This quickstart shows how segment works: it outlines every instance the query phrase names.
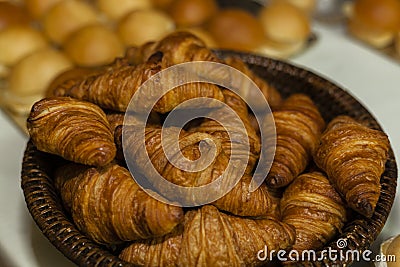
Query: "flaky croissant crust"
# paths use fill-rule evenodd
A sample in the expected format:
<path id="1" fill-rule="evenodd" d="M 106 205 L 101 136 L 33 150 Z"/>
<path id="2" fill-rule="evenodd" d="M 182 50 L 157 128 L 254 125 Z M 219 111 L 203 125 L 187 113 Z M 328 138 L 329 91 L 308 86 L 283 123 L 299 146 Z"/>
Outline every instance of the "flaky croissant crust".
<path id="1" fill-rule="evenodd" d="M 158 239 L 148 240 L 134 243 L 123 250 L 120 255 L 121 259 L 144 266 L 258 266 L 264 263 L 257 259 L 257 252 L 267 247 L 269 251 L 289 248 L 294 243 L 294 231 L 292 227 L 284 223 L 279 222 L 273 219 L 262 219 L 258 220 L 246 219 L 222 213 L 212 206 L 206 205 L 199 209 L 190 211 L 186 213 L 183 226 L 179 226 L 170 234 Z"/>
<path id="2" fill-rule="evenodd" d="M 27 121 L 27 128 L 33 142 L 38 149 L 42 151 L 58 155 L 68 160 L 86 165 L 103 166 L 109 163 L 114 159 L 116 152 L 113 135 L 111 131 L 109 123 L 104 112 L 97 106 L 89 102 L 74 99 L 66 97 L 54 97 L 44 99 L 34 104 L 34 105 Z"/>
<path id="3" fill-rule="evenodd" d="M 375 207 L 380 195 L 380 177 L 384 171 L 390 145 L 388 138 L 383 132 L 371 129 L 357 122 L 353 119 L 347 116 L 339 116 L 330 122 L 326 130 L 321 138 L 320 145 L 314 156 L 315 163 L 328 174 L 328 176 L 331 181 L 346 200 L 348 205 L 356 211 L 368 217 L 372 216 Z"/>

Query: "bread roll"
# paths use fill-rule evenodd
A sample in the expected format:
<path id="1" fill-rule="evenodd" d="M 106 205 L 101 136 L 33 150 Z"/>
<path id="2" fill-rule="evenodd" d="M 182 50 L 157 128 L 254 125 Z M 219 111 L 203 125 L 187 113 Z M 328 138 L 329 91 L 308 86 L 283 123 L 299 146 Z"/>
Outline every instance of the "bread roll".
<path id="1" fill-rule="evenodd" d="M 48 44 L 46 40 L 40 32 L 26 25 L 14 25 L 0 31 L 0 64 L 3 64 L 7 66 L 12 66 L 21 59 L 31 53 L 40 49 L 45 48 Z"/>
<path id="2" fill-rule="evenodd" d="M 378 1 L 374 0 L 357 0 L 354 2 L 353 13 L 353 19 L 357 21 L 361 24 L 373 29 L 377 29 L 391 31 L 396 31 L 400 24 L 400 2 L 397 0 L 382 0 Z"/>
<path id="3" fill-rule="evenodd" d="M 291 44 L 305 41 L 309 36 L 311 31 L 309 18 L 301 10 L 295 6 L 286 2 L 273 2 L 273 3 L 261 9 L 259 16 L 260 21 L 264 30 L 266 37 L 273 42 L 285 44 Z"/>
<path id="4" fill-rule="evenodd" d="M 259 46 L 254 49 L 254 52 L 270 57 L 278 59 L 286 59 L 298 53 L 304 49 L 306 48 L 307 42 L 305 41 L 301 42 L 287 43 L 280 43 L 274 42 L 268 39 L 265 39 L 263 43 Z"/>
<path id="5" fill-rule="evenodd" d="M 395 36 L 396 31 L 399 29 L 400 21 L 400 1 L 396 0 L 382 0 L 378 1 L 372 0 L 358 0 L 355 1 L 351 11 L 348 28 L 350 33 L 361 40 L 377 48 L 382 48 L 391 44 Z"/>
<path id="6" fill-rule="evenodd" d="M 313 13 L 315 9 L 317 4 L 317 0 L 273 0 L 276 1 L 287 2 L 297 7 L 303 11 L 307 14 L 309 14 Z"/>
<path id="7" fill-rule="evenodd" d="M 119 36 L 124 44 L 128 46 L 139 46 L 147 42 L 152 41 L 156 41 L 171 32 L 175 29 L 175 25 L 173 20 L 165 13 L 159 10 L 153 9 L 146 9 L 144 10 L 137 10 L 133 11 L 127 15 L 119 22 L 118 27 L 118 32 Z"/>
<path id="8" fill-rule="evenodd" d="M 156 8 L 165 9 L 169 6 L 171 5 L 174 0 L 151 0 L 152 6 Z"/>
<path id="9" fill-rule="evenodd" d="M 64 1 L 62 0 L 25 0 L 25 7 L 26 5 L 28 11 L 33 18 L 38 19 L 42 17 L 52 6 L 59 2 Z"/>
<path id="10" fill-rule="evenodd" d="M 12 70 L 8 79 L 8 97 L 7 101 L 9 106 L 10 106 L 19 113 L 28 112 L 31 105 L 37 100 L 43 97 L 46 89 L 50 82 L 60 73 L 71 67 L 72 64 L 68 58 L 61 52 L 51 48 L 45 48 L 29 55 L 17 63 Z"/>
<path id="11" fill-rule="evenodd" d="M 398 235 L 390 238 L 381 244 L 380 250 L 381 256 L 384 255 L 387 261 L 383 263 L 385 264 L 382 266 L 393 267 L 399 267 L 400 263 L 398 259 L 400 259 L 400 235 Z"/>
<path id="12" fill-rule="evenodd" d="M 87 25 L 97 23 L 98 19 L 95 10 L 88 4 L 84 2 L 76 0 L 69 0 L 60 2 L 54 5 L 43 18 L 43 23 L 44 31 L 51 41 L 57 44 L 62 44 L 68 36 L 75 31 Z"/>
<path id="13" fill-rule="evenodd" d="M 400 56 L 400 29 L 399 32 L 397 32 L 395 40 L 395 49 L 397 53 L 398 56 Z"/>
<path id="14" fill-rule="evenodd" d="M 171 16 L 174 20 L 178 26 L 187 27 L 194 26 L 198 26 L 204 23 L 210 19 L 216 13 L 218 8 L 217 4 L 215 0 L 175 0 L 170 6 L 169 11 Z"/>
<path id="15" fill-rule="evenodd" d="M 120 19 L 127 14 L 133 10 L 144 9 L 150 8 L 151 6 L 151 0 L 96 0 L 96 3 L 99 9 L 109 18 L 116 21 Z"/>
<path id="16" fill-rule="evenodd" d="M 351 35 L 368 44 L 374 47 L 379 49 L 387 47 L 393 42 L 395 35 L 393 32 L 369 28 L 369 27 L 362 24 L 355 20 L 349 20 L 348 25 L 348 30 Z"/>
<path id="17" fill-rule="evenodd" d="M 75 64 L 87 67 L 103 65 L 110 63 L 115 59 L 113 58 L 123 55 L 123 46 L 115 33 L 103 25 L 89 25 L 73 33 L 66 41 L 64 45 L 65 51 Z"/>
<path id="18" fill-rule="evenodd" d="M 5 1 L 0 1 L 0 31 L 11 25 L 29 25 L 30 21 L 30 17 L 25 8 L 17 4 Z"/>
<path id="19" fill-rule="evenodd" d="M 209 22 L 207 29 L 211 34 L 221 48 L 239 50 L 245 50 L 250 51 L 258 46 L 263 42 L 264 36 L 262 27 L 255 17 L 254 17 L 249 13 L 243 10 L 237 9 L 224 9 L 217 13 L 215 17 Z"/>

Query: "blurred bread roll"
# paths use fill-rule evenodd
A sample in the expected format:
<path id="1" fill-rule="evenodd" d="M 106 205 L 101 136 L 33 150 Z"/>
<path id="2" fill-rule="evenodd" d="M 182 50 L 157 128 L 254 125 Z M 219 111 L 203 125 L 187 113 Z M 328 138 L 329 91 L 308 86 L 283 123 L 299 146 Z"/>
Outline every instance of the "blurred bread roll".
<path id="1" fill-rule="evenodd" d="M 133 10 L 144 9 L 146 9 L 152 7 L 152 3 L 151 0 L 96 0 L 97 7 L 109 18 L 113 20 L 117 21 L 127 14 Z"/>
<path id="2" fill-rule="evenodd" d="M 349 20 L 348 29 L 351 34 L 361 40 L 377 48 L 382 48 L 391 44 L 400 25 L 400 1 L 396 0 L 382 0 L 378 1 L 372 0 L 356 0 L 353 4 L 351 9 L 349 12 Z"/>
<path id="3" fill-rule="evenodd" d="M 0 1 L 0 31 L 11 25 L 29 25 L 30 21 L 30 17 L 26 10 L 22 5 L 18 5 L 14 3 L 6 1 Z"/>
<path id="4" fill-rule="evenodd" d="M 42 17 L 51 7 L 57 3 L 66 0 L 25 0 L 25 7 L 26 5 L 28 11 L 33 18 L 38 19 Z"/>
<path id="5" fill-rule="evenodd" d="M 370 28 L 354 20 L 349 20 L 348 25 L 348 30 L 351 35 L 364 42 L 376 48 L 384 48 L 388 46 L 393 42 L 394 38 L 394 33 L 390 31 L 384 31 Z"/>
<path id="6" fill-rule="evenodd" d="M 317 2 L 317 0 L 274 0 L 272 1 L 279 2 L 286 2 L 291 4 L 295 6 L 303 11 L 307 14 L 309 14 L 313 13 L 316 8 Z"/>
<path id="7" fill-rule="evenodd" d="M 217 4 L 215 0 L 176 0 L 171 3 L 169 10 L 170 15 L 174 19 L 175 23 L 179 26 L 185 27 L 198 26 L 204 23 L 210 19 L 216 13 L 218 8 Z"/>
<path id="8" fill-rule="evenodd" d="M 382 266 L 393 267 L 400 267 L 400 263 L 398 259 L 400 259 L 400 235 L 398 235 L 390 238 L 382 243 L 380 247 L 381 258 L 383 255 L 385 260 L 386 259 L 387 260 L 382 262 L 386 265 Z"/>
<path id="9" fill-rule="evenodd" d="M 218 12 L 208 24 L 207 29 L 216 41 L 219 47 L 227 49 L 250 51 L 259 46 L 263 42 L 264 36 L 262 27 L 255 17 L 254 17 L 249 13 L 243 10 L 227 8 Z"/>
<path id="10" fill-rule="evenodd" d="M 395 49 L 397 53 L 398 56 L 400 56 L 400 30 L 399 30 L 396 35 L 395 42 Z"/>
<path id="11" fill-rule="evenodd" d="M 45 34 L 56 44 L 62 44 L 69 35 L 75 31 L 85 26 L 90 24 L 94 24 L 98 22 L 98 18 L 96 13 L 92 6 L 82 1 L 76 0 L 69 0 L 67 1 L 63 1 L 56 4 L 45 14 L 42 21 Z"/>
<path id="12" fill-rule="evenodd" d="M 123 46 L 116 33 L 115 33 L 104 25 L 89 25 L 73 33 L 64 43 L 64 50 L 74 63 L 80 66 L 88 67 L 104 65 L 112 62 L 115 57 L 122 56 L 124 51 Z"/>
<path id="13" fill-rule="evenodd" d="M 254 52 L 270 57 L 278 59 L 285 59 L 290 57 L 301 51 L 305 48 L 306 44 L 305 42 L 288 43 L 279 43 L 271 41 L 272 40 L 265 39 L 263 43 L 261 45 L 254 49 Z"/>
<path id="14" fill-rule="evenodd" d="M 0 32 L 0 64 L 3 64 L 7 66 L 11 66 L 17 63 L 21 59 L 31 53 L 38 50 L 48 46 L 48 43 L 42 34 L 37 30 L 27 25 L 15 25 L 8 27 Z"/>
<path id="15" fill-rule="evenodd" d="M 306 41 L 310 35 L 311 31 L 310 20 L 298 7 L 286 2 L 274 2 L 269 5 L 262 8 L 259 14 L 259 19 L 263 28 L 266 37 L 273 42 L 284 44 L 292 44 L 297 45 L 299 42 L 302 43 Z"/>
<path id="16" fill-rule="evenodd" d="M 151 3 L 153 7 L 161 9 L 165 9 L 171 5 L 174 0 L 151 0 Z"/>
<path id="17" fill-rule="evenodd" d="M 22 112 L 24 107 L 28 106 L 33 104 L 32 100 L 36 99 L 37 100 L 44 96 L 46 89 L 52 80 L 60 73 L 71 67 L 72 65 L 71 61 L 61 52 L 52 48 L 47 48 L 40 50 L 33 53 L 24 58 L 14 66 L 8 79 L 7 97 L 8 95 L 7 103 L 9 103 L 10 107 L 19 112 Z"/>
<path id="18" fill-rule="evenodd" d="M 128 46 L 139 46 L 147 42 L 152 41 L 156 41 L 171 32 L 175 29 L 175 25 L 173 20 L 165 13 L 159 10 L 153 9 L 146 9 L 144 10 L 136 10 L 131 12 L 127 15 L 119 22 L 118 27 L 118 32 L 119 36 L 124 44 Z"/>

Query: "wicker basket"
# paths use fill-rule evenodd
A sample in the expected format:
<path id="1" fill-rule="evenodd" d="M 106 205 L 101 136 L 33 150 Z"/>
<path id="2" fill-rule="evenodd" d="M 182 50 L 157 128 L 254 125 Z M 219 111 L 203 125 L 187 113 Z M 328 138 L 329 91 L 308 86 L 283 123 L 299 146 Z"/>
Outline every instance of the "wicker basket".
<path id="1" fill-rule="evenodd" d="M 29 142 L 24 156 L 22 170 L 22 187 L 28 208 L 37 224 L 45 236 L 67 257 L 75 263 L 81 266 L 133 266 L 122 261 L 110 250 L 96 244 L 77 230 L 70 218 L 66 216 L 53 185 L 52 177 L 52 169 L 58 159 L 54 156 L 40 152 Z M 235 55 L 247 62 L 256 73 L 270 82 L 280 90 L 284 96 L 297 92 L 305 93 L 313 99 L 319 108 L 325 120 L 329 121 L 337 115 L 345 114 L 365 123 L 376 129 L 381 129 L 378 123 L 370 113 L 356 100 L 348 93 L 334 84 L 306 70 L 278 61 L 258 56 L 227 51 L 217 51 L 219 56 Z M 340 237 L 347 241 L 347 247 L 343 250 L 367 250 L 382 229 L 390 212 L 396 192 L 397 174 L 397 169 L 393 151 L 390 149 L 390 157 L 386 164 L 386 169 L 381 178 L 381 195 L 372 218 L 367 219 L 357 215 L 346 224 L 341 234 L 326 246 L 334 249 L 338 249 L 336 242 Z M 327 259 L 322 262 L 310 263 L 310 266 L 346 266 L 352 262 L 340 261 L 332 262 Z"/>

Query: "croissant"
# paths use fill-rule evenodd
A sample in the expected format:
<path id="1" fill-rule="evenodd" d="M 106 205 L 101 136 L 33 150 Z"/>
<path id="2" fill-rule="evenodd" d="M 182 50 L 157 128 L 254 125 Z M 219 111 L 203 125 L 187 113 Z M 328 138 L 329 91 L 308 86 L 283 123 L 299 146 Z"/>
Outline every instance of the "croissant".
<path id="1" fill-rule="evenodd" d="M 124 58 L 116 58 L 113 62 L 108 65 L 104 66 L 96 67 L 76 67 L 67 70 L 58 75 L 55 79 L 51 82 L 46 91 L 46 97 L 62 96 L 66 96 L 68 91 L 74 86 L 76 86 L 83 81 L 89 77 L 93 77 L 105 72 L 117 69 L 124 66 L 128 66 L 129 62 Z"/>
<path id="2" fill-rule="evenodd" d="M 136 162 L 136 168 L 146 175 L 147 171 L 150 167 L 149 164 L 153 165 L 163 178 L 174 184 L 187 187 L 197 187 L 208 184 L 214 181 L 225 172 L 230 158 L 221 150 L 221 144 L 218 139 L 206 133 L 197 132 L 191 133 L 179 129 L 174 127 L 167 128 L 166 140 L 164 140 L 166 149 L 170 148 L 172 144 L 168 138 L 173 135 L 173 132 L 180 132 L 179 143 L 179 147 L 181 152 L 186 159 L 194 161 L 199 159 L 201 155 L 199 148 L 199 142 L 203 140 L 212 140 L 216 147 L 216 156 L 208 167 L 201 171 L 196 171 L 190 172 L 174 166 L 167 159 L 162 148 L 161 135 L 161 128 L 155 127 L 146 127 L 145 132 L 145 142 L 147 152 L 142 150 L 138 145 L 139 137 L 137 129 L 128 127 L 126 130 L 126 137 L 125 149 L 132 159 L 128 158 L 127 160 Z M 237 215 L 246 216 L 269 216 L 272 212 L 273 205 L 265 185 L 262 185 L 253 192 L 249 192 L 251 177 L 247 175 L 241 176 L 236 170 L 222 178 L 222 184 L 215 188 L 216 191 L 226 189 L 230 186 L 229 182 L 239 180 L 230 192 L 211 204 L 221 209 Z M 163 191 L 162 194 L 176 194 L 176 192 Z M 212 196 L 213 192 L 207 192 L 207 196 Z M 147 155 L 143 153 L 147 153 L 151 162 L 146 160 Z M 205 146 L 213 146 L 204 141 Z M 201 199 L 194 199 L 197 201 L 204 201 Z M 184 197 L 193 197 L 190 195 Z"/>
<path id="3" fill-rule="evenodd" d="M 125 112 L 132 98 L 143 83 L 155 74 L 162 70 L 162 62 L 157 57 L 162 55 L 155 54 L 149 61 L 136 66 L 123 66 L 117 69 L 112 68 L 98 75 L 88 77 L 82 81 L 74 84 L 69 88 L 56 91 L 57 95 L 64 96 L 69 96 L 95 103 L 104 108 L 122 112 Z M 189 99 L 203 97 L 214 98 L 223 102 L 223 96 L 219 88 L 214 84 L 198 82 L 193 82 L 178 87 L 168 92 L 158 101 L 154 107 L 154 111 L 162 113 L 167 113 L 183 102 Z M 158 92 L 148 92 L 148 94 L 142 93 L 137 100 L 142 103 L 149 103 L 149 98 Z M 182 79 L 182 76 L 177 76 L 175 81 L 170 77 L 165 77 L 160 83 L 175 85 L 179 83 L 178 79 Z M 140 112 L 145 110 L 134 110 Z M 204 103 L 199 103 L 200 107 Z"/>
<path id="4" fill-rule="evenodd" d="M 46 98 L 36 103 L 35 103 L 27 120 L 27 128 L 34 144 L 39 150 L 60 156 L 71 161 L 88 165 L 103 166 L 109 163 L 114 159 L 116 152 L 113 135 L 105 114 L 99 107 L 91 103 L 70 98 L 64 97 Z"/>
<path id="5" fill-rule="evenodd" d="M 264 80 L 258 76 L 251 70 L 248 67 L 240 58 L 234 57 L 229 57 L 225 59 L 225 63 L 234 68 L 240 71 L 244 74 L 248 76 L 257 86 L 261 91 L 268 103 L 271 107 L 273 109 L 280 106 L 282 99 L 280 94 L 274 87 L 269 84 Z M 248 90 L 244 93 L 248 96 L 245 96 L 254 101 L 254 107 L 258 109 L 264 109 L 264 101 L 257 101 L 257 95 L 249 89 L 248 84 L 243 84 L 242 90 L 244 86 Z"/>
<path id="6" fill-rule="evenodd" d="M 327 173 L 329 178 L 347 202 L 350 207 L 359 213 L 368 217 L 372 216 L 374 210 L 380 195 L 380 177 L 384 171 L 390 145 L 388 138 L 383 132 L 371 129 L 359 123 L 347 116 L 339 116 L 330 122 L 326 130 L 322 135 L 320 145 L 316 151 L 314 156 L 314 160 L 317 165 Z"/>
<path id="7" fill-rule="evenodd" d="M 213 206 L 206 205 L 199 209 L 190 211 L 185 214 L 185 220 L 183 225 L 176 228 L 172 233 L 160 238 L 142 241 L 132 244 L 123 250 L 119 256 L 123 260 L 142 266 L 258 266 L 266 263 L 261 261 L 257 257 L 258 252 L 267 248 L 268 251 L 284 249 L 288 248 L 293 244 L 295 236 L 294 230 L 291 226 L 272 219 L 252 220 L 229 215 L 220 212 Z"/>
<path id="8" fill-rule="evenodd" d="M 69 88 L 59 88 L 54 91 L 57 96 L 67 96 L 92 102 L 104 108 L 122 112 L 125 112 L 133 95 L 142 84 L 152 76 L 161 70 L 159 62 L 150 61 L 137 66 L 124 66 L 117 68 L 111 68 L 97 75 L 89 76 L 72 84 Z"/>
<path id="9" fill-rule="evenodd" d="M 142 190 L 133 179 L 128 170 L 115 164 L 111 164 L 101 168 L 88 168 L 72 164 L 59 168 L 56 174 L 56 186 L 59 190 L 64 204 L 71 214 L 77 227 L 95 241 L 101 244 L 113 244 L 140 239 L 151 238 L 164 235 L 172 231 L 183 219 L 183 210 L 179 207 L 165 204 L 154 199 Z"/>
<path id="10" fill-rule="evenodd" d="M 197 61 L 205 61 L 220 62 L 219 58 L 211 50 L 207 48 L 204 42 L 196 36 L 191 33 L 183 31 L 177 31 L 166 36 L 157 42 L 149 42 L 139 47 L 129 49 L 126 56 L 130 62 L 139 63 L 145 62 L 155 53 L 161 52 L 163 55 L 163 67 L 170 67 L 170 66 L 186 62 Z"/>
<path id="11" fill-rule="evenodd" d="M 283 222 L 294 226 L 296 230 L 296 240 L 292 249 L 302 252 L 304 250 L 317 250 L 321 248 L 341 230 L 346 220 L 346 212 L 344 204 L 339 195 L 326 177 L 321 172 L 313 172 L 300 175 L 287 187 L 280 202 Z"/>
<path id="12" fill-rule="evenodd" d="M 224 153 L 230 157 L 232 156 L 232 146 L 233 141 L 237 145 L 235 153 L 239 158 L 249 154 L 249 161 L 246 173 L 250 173 L 253 169 L 259 157 L 261 146 L 260 138 L 251 124 L 246 104 L 240 97 L 230 90 L 224 89 L 222 92 L 224 96 L 224 101 L 231 109 L 235 111 L 246 129 L 241 129 L 238 125 L 229 129 L 231 136 L 231 138 L 223 124 L 228 122 L 232 123 L 233 120 L 227 115 L 216 110 L 211 112 L 211 116 L 215 115 L 222 124 L 212 119 L 206 119 L 198 126 L 190 130 L 193 132 L 204 132 L 212 135 L 220 140 Z M 240 137 L 242 135 L 248 136 L 249 150 Z"/>
<path id="13" fill-rule="evenodd" d="M 266 179 L 267 184 L 272 187 L 282 187 L 287 185 L 297 177 L 300 173 L 304 171 L 310 159 L 312 154 L 318 146 L 320 136 L 325 124 L 317 108 L 308 96 L 300 94 L 294 94 L 287 99 L 278 110 L 274 111 L 273 114 L 276 129 L 276 149 L 273 163 Z M 271 138 L 275 138 L 273 135 L 267 134 L 266 142 Z"/>

